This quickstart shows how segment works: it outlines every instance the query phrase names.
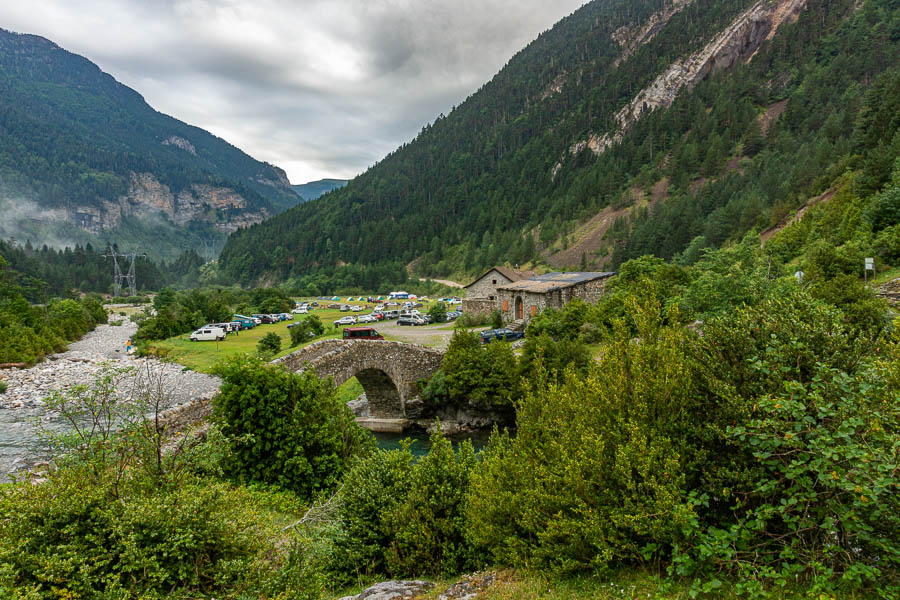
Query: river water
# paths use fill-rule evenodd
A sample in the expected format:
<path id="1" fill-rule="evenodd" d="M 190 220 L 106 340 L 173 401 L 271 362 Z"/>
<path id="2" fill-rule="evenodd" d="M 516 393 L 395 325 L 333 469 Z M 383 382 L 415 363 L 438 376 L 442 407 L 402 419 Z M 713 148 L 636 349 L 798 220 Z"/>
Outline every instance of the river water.
<path id="1" fill-rule="evenodd" d="M 425 456 L 431 448 L 429 434 L 422 432 L 409 432 L 404 434 L 374 433 L 379 449 L 390 450 L 401 448 L 401 442 L 406 439 L 412 440 L 411 451 L 416 456 Z M 476 452 L 480 452 L 486 446 L 491 432 L 476 432 L 469 434 L 448 436 L 456 450 L 464 440 L 470 440 Z"/>

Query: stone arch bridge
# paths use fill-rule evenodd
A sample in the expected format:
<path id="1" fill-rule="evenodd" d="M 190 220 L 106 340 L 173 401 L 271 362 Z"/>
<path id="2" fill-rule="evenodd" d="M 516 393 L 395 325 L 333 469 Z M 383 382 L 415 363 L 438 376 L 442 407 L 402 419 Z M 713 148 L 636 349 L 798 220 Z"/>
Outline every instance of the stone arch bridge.
<path id="1" fill-rule="evenodd" d="M 441 365 L 444 352 L 418 345 L 380 340 L 321 340 L 274 361 L 273 364 L 279 364 L 296 373 L 312 369 L 320 377 L 333 377 L 335 385 L 340 385 L 355 376 L 366 392 L 371 417 L 383 419 L 401 419 L 407 417 L 407 405 L 420 398 L 418 382 L 431 376 Z"/>

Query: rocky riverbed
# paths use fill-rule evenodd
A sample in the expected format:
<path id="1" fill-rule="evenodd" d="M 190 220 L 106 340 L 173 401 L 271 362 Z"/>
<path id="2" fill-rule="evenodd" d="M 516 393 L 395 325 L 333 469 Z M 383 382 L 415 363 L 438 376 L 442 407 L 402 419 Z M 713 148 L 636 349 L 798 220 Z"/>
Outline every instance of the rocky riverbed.
<path id="1" fill-rule="evenodd" d="M 168 363 L 153 359 L 132 357 L 126 354 L 126 343 L 136 331 L 136 325 L 126 319 L 119 326 L 101 325 L 80 340 L 71 344 L 66 352 L 49 356 L 45 361 L 31 368 L 0 371 L 0 380 L 7 383 L 7 391 L 0 394 L 0 481 L 5 480 L 10 473 L 27 468 L 42 457 L 37 434 L 37 420 L 50 429 L 59 429 L 64 425 L 58 416 L 47 409 L 43 400 L 55 392 L 64 392 L 78 385 L 90 385 L 106 368 L 130 370 L 116 379 L 116 389 L 122 396 L 133 397 L 152 388 L 161 392 L 164 408 L 179 406 L 195 399 L 208 398 L 215 394 L 220 384 L 217 377 L 194 372 L 174 363 Z"/>

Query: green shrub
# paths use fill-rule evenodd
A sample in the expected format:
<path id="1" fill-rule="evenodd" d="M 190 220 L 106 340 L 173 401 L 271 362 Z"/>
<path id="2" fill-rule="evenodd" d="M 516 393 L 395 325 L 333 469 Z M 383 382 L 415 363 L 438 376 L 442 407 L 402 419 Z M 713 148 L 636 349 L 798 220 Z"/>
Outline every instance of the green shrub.
<path id="1" fill-rule="evenodd" d="M 686 433 L 698 427 L 699 408 L 693 383 L 693 364 L 688 353 L 690 335 L 680 326 L 664 325 L 658 304 L 649 299 L 635 309 L 633 316 L 640 342 L 633 340 L 624 318 L 615 324 L 615 335 L 585 377 L 570 371 L 562 384 L 541 373 L 519 406 L 515 439 L 495 434 L 473 477 L 467 504 L 469 531 L 473 543 L 499 563 L 567 571 L 604 568 L 666 555 L 670 548 L 681 540 L 681 530 L 695 515 L 684 494 L 690 466 L 703 454 Z"/>
<path id="2" fill-rule="evenodd" d="M 465 313 L 455 321 L 455 326 L 458 328 L 471 328 L 489 325 L 492 323 L 492 315 L 482 312 L 478 312 L 476 313 Z"/>
<path id="3" fill-rule="evenodd" d="M 295 326 L 290 329 L 291 345 L 293 347 L 322 335 L 326 330 L 320 318 L 316 315 L 311 315 L 298 322 Z"/>
<path id="4" fill-rule="evenodd" d="M 9 597 L 13 590 L 31 590 L 35 598 L 119 597 L 165 597 L 180 589 L 195 595 L 217 594 L 243 580 L 242 587 L 258 578 L 264 551 L 272 551 L 259 535 L 259 520 L 245 497 L 224 484 L 183 479 L 177 487 L 147 488 L 132 480 L 127 492 L 116 498 L 110 495 L 111 479 L 99 485 L 85 485 L 81 468 L 69 468 L 57 472 L 40 486 L 26 482 L 6 487 L 0 493 L 0 596 Z"/>
<path id="5" fill-rule="evenodd" d="M 0 393 L 4 393 L 8 389 L 8 385 L 7 382 L 3 381 L 0 381 Z"/>
<path id="6" fill-rule="evenodd" d="M 416 462 L 408 447 L 391 451 L 379 451 L 357 465 L 349 472 L 342 489 L 337 533 L 334 537 L 335 554 L 331 567 L 335 577 L 344 578 L 355 573 L 367 576 L 385 574 L 395 577 L 454 574 L 475 566 L 474 554 L 465 536 L 464 504 L 471 473 L 477 463 L 472 445 L 466 441 L 455 454 L 452 445 L 437 429 L 431 436 L 432 447 L 430 453 Z"/>
<path id="7" fill-rule="evenodd" d="M 389 524 L 392 514 L 407 492 L 414 458 L 407 446 L 400 450 L 378 451 L 354 466 L 348 473 L 343 483 L 338 521 L 340 525 L 335 538 L 335 554 L 330 571 L 335 579 L 347 583 L 352 575 L 357 573 L 366 577 L 387 572 L 386 551 L 392 540 Z"/>
<path id="8" fill-rule="evenodd" d="M 477 463 L 472 445 L 467 440 L 460 445 L 458 453 L 454 453 L 451 442 L 441 435 L 438 427 L 431 437 L 431 448 L 428 454 L 413 465 L 406 494 L 390 513 L 387 524 L 391 539 L 386 558 L 388 572 L 395 577 L 426 575 L 449 575 L 456 574 L 475 565 L 475 555 L 465 536 L 466 530 L 464 508 L 470 476 Z"/>
<path id="9" fill-rule="evenodd" d="M 701 518 L 691 524 L 672 570 L 681 575 L 693 574 L 708 586 L 723 572 L 739 578 L 742 590 L 752 594 L 769 587 L 801 582 L 815 592 L 897 585 L 900 550 L 900 506 L 893 490 L 900 485 L 895 465 L 900 441 L 900 398 L 892 372 L 896 346 L 889 344 L 884 361 L 875 366 L 867 356 L 875 347 L 874 341 L 850 327 L 841 312 L 795 288 L 752 307 L 745 307 L 706 323 L 698 357 L 704 365 L 703 393 L 719 415 L 710 421 L 720 433 L 716 450 L 711 444 L 701 477 L 690 494 Z"/>
<path id="10" fill-rule="evenodd" d="M 427 314 L 432 318 L 434 323 L 441 323 L 446 321 L 447 315 L 447 309 L 446 305 L 442 302 L 438 302 L 430 308 Z"/>
<path id="11" fill-rule="evenodd" d="M 454 333 L 442 363 L 448 395 L 447 400 L 451 405 L 459 406 L 468 403 L 481 408 L 490 409 L 510 410 L 520 390 L 520 384 L 517 372 L 517 360 L 510 344 L 497 342 L 485 345 L 481 344 L 478 334 L 458 330 Z"/>
<path id="12" fill-rule="evenodd" d="M 888 324 L 886 320 L 888 309 L 886 302 L 875 295 L 871 289 L 867 288 L 857 275 L 838 275 L 826 282 L 818 282 L 811 287 L 810 294 L 840 309 L 843 313 L 848 324 L 859 329 L 876 335 Z"/>
<path id="13" fill-rule="evenodd" d="M 708 576 L 725 571 L 738 578 L 744 591 L 757 592 L 772 584 L 780 586 L 801 581 L 813 591 L 834 591 L 837 586 L 850 589 L 883 585 L 884 591 L 900 582 L 900 477 L 894 465 L 900 445 L 900 398 L 887 390 L 882 377 L 876 371 L 855 378 L 817 363 L 810 382 L 788 381 L 779 392 L 756 399 L 749 420 L 726 429 L 729 441 L 756 460 L 750 479 L 734 479 L 731 486 L 694 495 L 697 505 L 706 505 L 714 492 L 733 500 L 734 519 L 708 525 L 687 543 L 673 565 L 673 572 L 683 575 L 700 572 Z M 783 347 L 772 355 L 773 362 L 791 361 L 791 350 Z M 768 369 L 771 363 L 757 361 L 752 368 Z"/>
<path id="14" fill-rule="evenodd" d="M 277 354 L 281 349 L 281 338 L 276 332 L 269 332 L 259 340 L 257 347 L 259 353 L 263 354 L 264 353 Z"/>
<path id="15" fill-rule="evenodd" d="M 503 328 L 503 323 L 502 314 L 499 309 L 495 309 L 491 314 L 490 324 L 493 329 Z"/>
<path id="16" fill-rule="evenodd" d="M 538 336 L 527 337 L 523 346 L 519 364 L 519 372 L 522 377 L 529 378 L 542 369 L 562 380 L 566 371 L 570 369 L 580 375 L 585 374 L 592 360 L 591 354 L 584 342 L 577 338 L 566 338 L 556 341 L 547 334 L 542 334 Z"/>
<path id="17" fill-rule="evenodd" d="M 330 383 L 321 381 L 311 371 L 298 375 L 248 357 L 235 357 L 217 367 L 223 383 L 216 401 L 215 412 L 228 443 L 230 452 L 225 468 L 230 475 L 241 480 L 275 484 L 298 493 L 301 498 L 308 499 L 320 491 L 333 489 L 341 479 L 353 457 L 370 451 L 374 445 L 372 435 L 357 425 L 350 410 L 337 399 L 334 388 Z"/>

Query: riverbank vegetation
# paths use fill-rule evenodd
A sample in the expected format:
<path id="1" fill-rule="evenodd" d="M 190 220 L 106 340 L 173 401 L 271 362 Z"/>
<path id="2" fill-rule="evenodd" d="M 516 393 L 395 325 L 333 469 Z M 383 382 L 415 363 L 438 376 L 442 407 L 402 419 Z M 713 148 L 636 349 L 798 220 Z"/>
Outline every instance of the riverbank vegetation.
<path id="1" fill-rule="evenodd" d="M 48 354 L 64 350 L 68 342 L 75 340 L 94 328 L 97 324 L 107 322 L 107 316 L 98 296 L 90 295 L 80 299 L 52 299 L 45 304 L 33 305 L 26 298 L 26 291 L 19 282 L 18 275 L 0 254 L 0 363 L 22 363 L 30 365 L 41 360 Z"/>

